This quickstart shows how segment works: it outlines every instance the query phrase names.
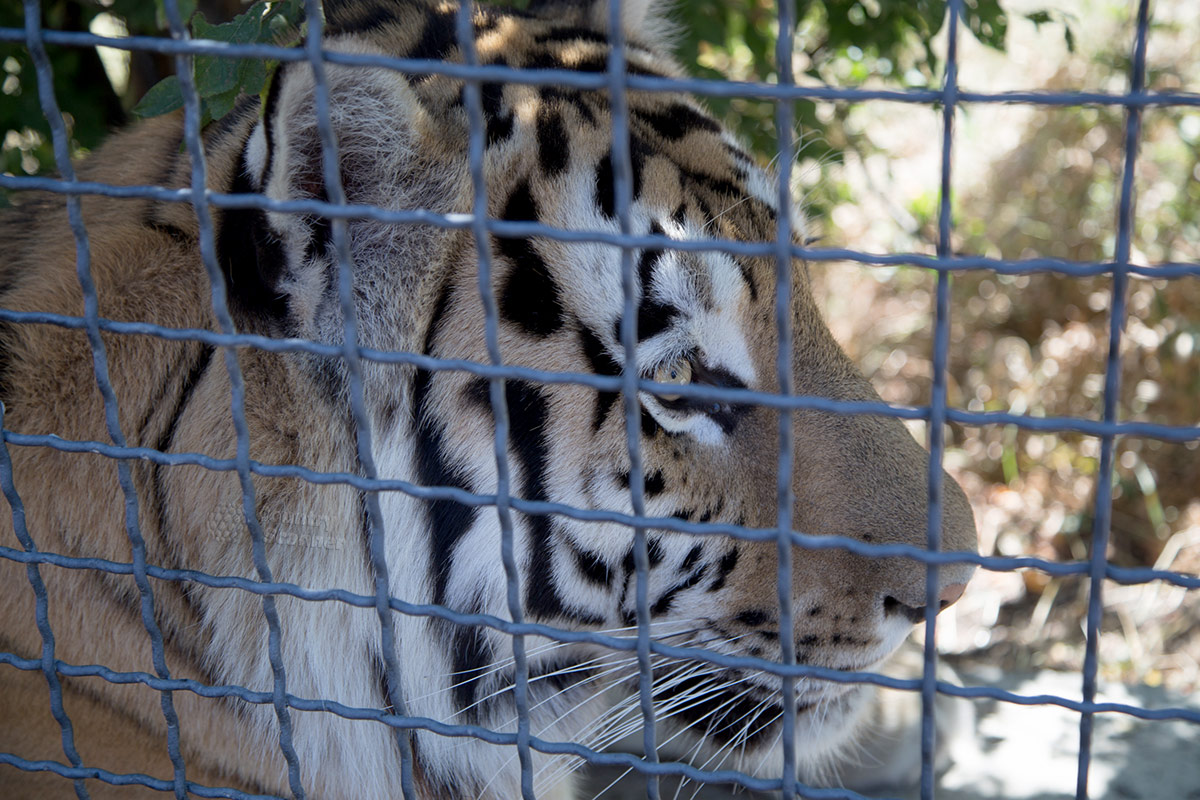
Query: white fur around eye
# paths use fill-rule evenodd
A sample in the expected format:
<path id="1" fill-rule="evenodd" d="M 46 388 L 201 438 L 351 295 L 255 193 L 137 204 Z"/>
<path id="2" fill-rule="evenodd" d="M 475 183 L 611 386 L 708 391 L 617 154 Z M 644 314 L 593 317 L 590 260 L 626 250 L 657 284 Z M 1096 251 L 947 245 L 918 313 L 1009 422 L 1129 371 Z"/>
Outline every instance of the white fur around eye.
<path id="1" fill-rule="evenodd" d="M 643 406 L 663 429 L 673 434 L 682 434 L 690 436 L 701 444 L 715 446 L 726 442 L 726 435 L 715 421 L 700 409 L 690 409 L 683 411 L 676 411 L 665 408 L 653 395 L 644 392 L 639 394 Z"/>

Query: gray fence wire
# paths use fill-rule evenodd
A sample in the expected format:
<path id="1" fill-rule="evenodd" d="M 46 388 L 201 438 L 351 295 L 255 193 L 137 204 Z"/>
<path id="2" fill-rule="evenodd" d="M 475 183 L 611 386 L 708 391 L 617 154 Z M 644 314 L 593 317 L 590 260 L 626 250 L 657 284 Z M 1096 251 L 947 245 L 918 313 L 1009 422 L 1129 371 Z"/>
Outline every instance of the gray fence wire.
<path id="1" fill-rule="evenodd" d="M 44 646 L 38 660 L 0 651 L 0 664 L 45 675 L 66 763 L 0 753 L 0 762 L 23 770 L 52 772 L 72 781 L 77 797 L 88 798 L 83 779 L 146 787 L 184 797 L 260 798 L 229 788 L 204 786 L 188 779 L 172 697 L 177 691 L 274 707 L 292 797 L 306 797 L 291 733 L 291 712 L 319 710 L 353 720 L 373 720 L 393 728 L 401 751 L 403 797 L 415 798 L 409 734 L 417 729 L 516 747 L 519 754 L 522 797 L 533 798 L 531 751 L 578 756 L 593 764 L 627 767 L 647 776 L 647 797 L 658 798 L 657 778 L 670 775 L 810 798 L 864 799 L 852 790 L 814 788 L 795 781 L 794 703 L 784 702 L 783 769 L 780 779 L 757 778 L 732 770 L 707 770 L 657 759 L 650 688 L 651 654 L 759 670 L 780 677 L 782 698 L 792 697 L 797 677 L 919 691 L 923 700 L 921 797 L 933 798 L 934 695 L 1060 706 L 1080 713 L 1077 799 L 1087 799 L 1093 720 L 1099 712 L 1200 723 L 1200 712 L 1183 707 L 1155 709 L 1095 701 L 1103 580 L 1130 585 L 1158 581 L 1200 590 L 1200 578 L 1166 570 L 1117 567 L 1107 562 L 1114 442 L 1123 435 L 1177 442 L 1200 441 L 1200 428 L 1118 420 L 1119 353 L 1129 275 L 1163 278 L 1200 277 L 1200 263 L 1130 264 L 1134 170 L 1143 108 L 1200 105 L 1200 94 L 1149 92 L 1145 87 L 1149 1 L 1139 0 L 1128 92 L 964 92 L 957 85 L 957 48 L 963 0 L 949 0 L 945 82 L 940 91 L 797 87 L 791 71 L 792 3 L 779 3 L 778 84 L 654 78 L 626 73 L 619 2 L 610 4 L 611 52 L 605 74 L 479 65 L 466 6 L 457 17 L 462 64 L 323 51 L 320 0 L 306 0 L 309 28 L 301 48 L 191 40 L 175 0 L 165 2 L 172 38 L 109 37 L 41 29 L 39 0 L 24 0 L 25 29 L 0 28 L 0 41 L 25 43 L 35 64 L 42 107 L 52 135 L 59 178 L 0 175 L 2 188 L 64 193 L 86 308 L 82 317 L 0 308 L 0 322 L 56 325 L 87 332 L 111 442 L 79 441 L 7 430 L 0 404 L 0 490 L 9 504 L 20 549 L 0 546 L 0 557 L 25 565 L 35 600 L 35 622 Z M 646 516 L 636 392 L 664 388 L 628 370 L 619 378 L 506 366 L 501 357 L 488 239 L 533 237 L 602 243 L 621 248 L 625 305 L 621 337 L 627 363 L 633 363 L 636 318 L 632 252 L 647 247 L 774 257 L 784 279 L 792 258 L 922 266 L 936 272 L 932 402 L 916 407 L 795 395 L 790 392 L 789 280 L 780 280 L 777 302 L 779 394 L 672 384 L 669 392 L 689 397 L 765 405 L 781 410 L 777 527 L 768 530 Z M 1004 260 L 952 253 L 951 158 L 955 112 L 961 104 L 1000 102 L 1055 106 L 1106 105 L 1125 107 L 1127 123 L 1114 260 L 1088 263 L 1043 258 Z M 969 412 L 946 405 L 951 275 L 970 268 L 1009 274 L 1113 275 L 1112 308 L 1102 420 L 1047 418 L 1000 412 Z M 871 253 L 793 245 L 787 219 L 793 127 L 791 100 L 896 101 L 942 106 L 941 191 L 937 256 Z M 293 695 L 287 688 L 275 602 L 278 595 L 376 609 L 390 687 L 400 687 L 390 616 L 397 613 L 442 619 L 454 625 L 482 626 L 511 635 L 516 665 L 517 731 L 509 733 L 408 715 L 401 696 L 388 697 L 391 712 Z M 776 242 L 681 241 L 630 232 L 631 177 L 626 92 L 630 89 L 777 100 L 780 225 Z M 1064 562 L 939 551 L 945 422 L 1085 434 L 1101 439 L 1092 555 L 1088 561 Z M 324 65 L 378 66 L 408 74 L 462 78 L 470 127 L 468 158 L 476 199 L 469 215 L 349 205 L 341 186 Z M 483 80 L 609 90 L 612 101 L 614 184 L 620 233 L 571 230 L 487 218 L 481 92 Z M 997 571 L 1033 568 L 1054 575 L 1088 575 L 1090 587 L 1081 701 L 1050 695 L 1021 695 L 990 687 L 961 687 L 936 680 L 934 642 L 938 566 L 961 561 Z M 838 536 L 811 536 L 791 529 L 789 413 L 800 408 L 926 420 L 930 429 L 928 548 L 870 544 Z M 357 218 L 471 230 L 478 245 L 479 292 L 484 308 L 488 363 L 434 358 L 417 353 L 380 351 L 358 346 L 346 221 Z M 174 57 L 185 101 L 185 140 L 192 162 L 191 187 L 117 186 L 75 180 L 65 126 L 53 90 L 46 45 L 156 52 Z M 199 100 L 191 76 L 192 59 L 200 55 L 310 62 L 314 72 L 327 201 L 275 201 L 263 196 L 209 192 L 200 134 Z M 790 637 L 792 548 L 839 548 L 874 557 L 905 555 L 927 564 L 925 668 L 921 679 L 910 680 L 796 664 Z M 649 636 L 647 528 L 778 542 L 781 657 L 779 661 L 663 644 Z M 215 257 L 213 209 L 255 208 L 331 219 L 345 329 L 342 346 L 237 333 L 227 308 L 224 283 Z M 488 379 L 494 415 L 498 491 L 489 495 L 377 476 L 361 378 L 362 361 L 462 371 Z M 507 452 L 508 418 L 503 386 L 506 379 L 576 384 L 624 394 L 633 514 L 583 509 L 511 495 Z M 100 317 L 80 196 L 139 197 L 194 206 L 219 332 L 115 321 Z M 523 620 L 510 514 L 515 512 L 621 523 L 633 529 L 637 586 L 637 638 L 565 630 Z M 205 343 L 223 349 L 232 388 L 231 411 L 238 444 L 233 460 L 128 446 L 121 430 L 101 332 Z M 500 523 L 510 619 L 412 603 L 389 595 L 379 492 L 495 507 Z M 243 382 L 235 352 L 244 347 L 344 359 L 351 377 L 351 408 L 357 425 L 359 473 L 319 472 L 300 465 L 262 463 L 250 457 Z M 636 653 L 646 756 L 594 751 L 577 743 L 545 741 L 530 733 L 524 637 L 533 635 Z M 353 486 L 367 497 L 369 553 L 376 579 L 373 596 L 337 589 L 313 590 L 273 580 L 255 508 L 253 474 Z M 191 465 L 238 474 L 257 579 L 159 567 L 146 561 L 129 464 L 136 458 L 167 466 Z M 133 555 L 131 564 L 39 551 L 31 537 L 13 480 L 9 446 L 98 454 L 115 461 L 125 502 L 125 523 Z M 233 589 L 261 596 L 274 682 L 270 692 L 173 678 L 166 666 L 149 578 Z M 103 665 L 76 665 L 57 660 L 42 565 L 134 576 L 156 673 L 114 671 Z M 173 775 L 171 781 L 83 765 L 62 700 L 60 677 L 98 677 L 115 684 L 141 684 L 160 692 Z"/>

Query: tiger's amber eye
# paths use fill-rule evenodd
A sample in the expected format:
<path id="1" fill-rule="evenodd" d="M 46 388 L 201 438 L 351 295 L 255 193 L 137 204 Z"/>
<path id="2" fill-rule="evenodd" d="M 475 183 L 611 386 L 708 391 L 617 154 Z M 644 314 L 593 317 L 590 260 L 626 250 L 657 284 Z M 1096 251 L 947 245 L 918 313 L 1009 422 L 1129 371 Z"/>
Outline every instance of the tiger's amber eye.
<path id="1" fill-rule="evenodd" d="M 659 366 L 654 375 L 655 382 L 685 385 L 691 383 L 693 371 L 691 362 L 687 359 L 680 360 Z M 679 399 L 679 395 L 668 395 L 664 394 L 659 396 L 661 400 L 673 401 Z"/>

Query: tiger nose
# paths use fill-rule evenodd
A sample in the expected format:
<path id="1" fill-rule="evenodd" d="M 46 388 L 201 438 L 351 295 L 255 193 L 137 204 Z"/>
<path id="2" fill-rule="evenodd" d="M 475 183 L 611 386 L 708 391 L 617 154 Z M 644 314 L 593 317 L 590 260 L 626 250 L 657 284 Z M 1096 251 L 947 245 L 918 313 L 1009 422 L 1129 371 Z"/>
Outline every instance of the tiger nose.
<path id="1" fill-rule="evenodd" d="M 903 616 L 915 624 L 921 622 L 925 619 L 926 607 L 909 605 L 897 599 L 893 596 L 889 595 L 884 597 L 884 612 L 888 614 Z M 939 593 L 939 601 L 938 614 L 960 599 L 966 588 L 966 583 L 955 582 L 943 586 Z"/>
<path id="2" fill-rule="evenodd" d="M 939 613 L 955 603 L 961 598 L 966 588 L 966 583 L 952 583 L 942 588 L 939 597 Z"/>

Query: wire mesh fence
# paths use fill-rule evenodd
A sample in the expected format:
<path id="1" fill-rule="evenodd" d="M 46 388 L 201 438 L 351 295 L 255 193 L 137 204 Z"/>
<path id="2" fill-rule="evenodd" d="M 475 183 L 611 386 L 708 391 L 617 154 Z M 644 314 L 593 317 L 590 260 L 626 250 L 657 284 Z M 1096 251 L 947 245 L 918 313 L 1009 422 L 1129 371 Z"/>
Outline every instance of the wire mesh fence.
<path id="1" fill-rule="evenodd" d="M 1149 107 L 1200 106 L 1200 96 L 1145 89 L 1150 1 L 1139 2 L 1127 93 L 1029 91 L 985 94 L 960 90 L 957 77 L 962 0 L 948 2 L 946 69 L 942 90 L 869 90 L 796 85 L 792 70 L 793 4 L 779 4 L 778 83 L 764 84 L 646 76 L 628 71 L 618 1 L 608 9 L 610 52 L 604 72 L 512 68 L 478 63 L 469 5 L 455 16 L 461 63 L 324 50 L 320 2 L 308 0 L 306 37 L 299 48 L 230 44 L 191 38 L 175 0 L 164 3 L 173 38 L 117 38 L 42 29 L 38 0 L 25 0 L 25 29 L 0 29 L 0 41 L 24 44 L 36 65 L 41 106 L 52 133 L 58 177 L 0 176 L 0 188 L 65 194 L 84 306 L 83 316 L 0 308 L 0 321 L 16 325 L 51 325 L 86 333 L 110 441 L 80 441 L 7 429 L 0 405 L 0 482 L 21 548 L 0 547 L 0 557 L 25 566 L 37 609 L 35 623 L 43 645 L 40 659 L 0 651 L 4 667 L 43 673 L 61 734 L 64 761 L 29 760 L 16 753 L 0 753 L 0 765 L 59 774 L 86 798 L 85 779 L 204 797 L 255 797 L 189 780 L 173 698 L 179 691 L 273 708 L 292 797 L 308 796 L 292 734 L 294 711 L 314 711 L 383 724 L 392 730 L 401 756 L 402 796 L 415 797 L 412 730 L 512 746 L 519 756 L 522 797 L 534 797 L 532 752 L 577 756 L 593 764 L 628 767 L 647 777 L 647 796 L 658 797 L 657 777 L 674 776 L 811 798 L 862 798 L 859 793 L 796 782 L 795 680 L 867 683 L 920 693 L 923 702 L 921 796 L 934 797 L 935 695 L 1059 706 L 1079 713 L 1078 798 L 1087 798 L 1093 722 L 1097 713 L 1200 723 L 1197 710 L 1096 702 L 1103 581 L 1133 584 L 1160 581 L 1188 589 L 1200 589 L 1200 578 L 1170 570 L 1116 567 L 1106 559 L 1115 442 L 1121 437 L 1147 437 L 1173 442 L 1200 441 L 1200 428 L 1122 421 L 1117 410 L 1127 282 L 1131 275 L 1168 279 L 1200 278 L 1200 263 L 1131 264 L 1135 172 L 1142 112 Z M 728 388 L 656 384 L 628 368 L 615 377 L 507 365 L 502 357 L 489 240 L 536 237 L 563 242 L 589 242 L 620 249 L 624 297 L 620 339 L 627 364 L 635 364 L 637 303 L 635 252 L 655 248 L 774 258 L 777 266 L 778 393 Z M 1126 110 L 1124 157 L 1113 258 L 1100 264 L 1041 258 L 1006 260 L 952 252 L 951 176 L 955 116 L 963 104 L 1111 105 Z M 946 402 L 952 275 L 961 270 L 1113 277 L 1103 413 L 1101 420 L 959 410 Z M 796 101 L 887 101 L 931 105 L 942 109 L 941 180 L 937 255 L 870 253 L 795 244 L 788 219 L 794 149 L 792 103 Z M 275 602 L 277 597 L 336 602 L 376 611 L 388 687 L 399 687 L 404 664 L 394 640 L 393 614 L 415 615 L 498 631 L 512 637 L 517 725 L 512 733 L 410 715 L 399 691 L 387 697 L 390 709 L 357 707 L 289 692 Z M 629 218 L 633 184 L 627 93 L 633 90 L 753 98 L 777 103 L 779 228 L 776 241 L 681 240 L 634 232 Z M 948 422 L 1085 434 L 1101 442 L 1091 558 L 1070 562 L 941 551 L 943 430 Z M 853 402 L 792 393 L 789 277 L 793 259 L 915 266 L 936 272 L 932 400 L 927 406 Z M 351 205 L 343 188 L 330 112 L 327 65 L 385 68 L 409 76 L 439 75 L 462 80 L 470 131 L 467 152 L 475 202 L 469 214 Z M 994 571 L 1033 569 L 1052 575 L 1086 576 L 1090 586 L 1081 698 L 1025 696 L 988 687 L 960 687 L 937 679 L 934 642 L 940 566 L 966 562 Z M 611 99 L 615 210 L 621 231 L 575 230 L 489 218 L 483 168 L 485 139 L 482 87 L 485 81 L 606 91 Z M 871 544 L 843 536 L 812 536 L 792 529 L 792 413 L 800 410 L 924 420 L 929 431 L 927 547 Z M 638 393 L 667 391 L 690 399 L 766 406 L 780 411 L 776 525 L 765 529 L 647 515 Z M 184 100 L 184 142 L 191 159 L 190 187 L 120 186 L 77 180 L 46 54 L 46 45 L 146 51 L 174 57 Z M 475 239 L 488 362 L 475 362 L 363 347 L 358 334 L 348 222 L 353 219 L 471 231 Z M 201 135 L 201 110 L 191 68 L 197 56 L 307 62 L 312 68 L 326 199 L 279 201 L 262 195 L 211 191 Z M 792 559 L 828 547 L 875 558 L 904 556 L 926 564 L 924 677 L 914 681 L 797 663 L 792 633 Z M 651 636 L 649 530 L 777 543 L 780 658 L 758 658 L 672 645 Z M 237 332 L 215 250 L 214 212 L 248 208 L 329 219 L 344 333 L 341 345 Z M 363 387 L 364 363 L 403 365 L 427 371 L 460 371 L 485 380 L 495 422 L 493 445 L 498 480 L 494 494 L 423 485 L 379 474 Z M 197 217 L 201 258 L 210 280 L 216 332 L 102 318 L 80 198 L 89 195 L 191 205 Z M 511 491 L 506 381 L 580 385 L 623 397 L 632 514 L 519 497 Z M 651 681 L 654 656 L 675 657 L 777 676 L 784 713 L 782 774 L 775 780 L 658 759 Z M 222 350 L 232 392 L 231 407 L 237 445 L 233 459 L 129 446 L 121 425 L 102 334 L 197 342 Z M 524 620 L 512 512 L 622 524 L 632 532 L 636 582 L 636 637 L 624 637 L 570 630 Z M 390 595 L 381 492 L 497 510 L 509 618 L 414 602 Z M 348 371 L 359 472 L 323 472 L 298 464 L 271 464 L 252 459 L 238 347 L 342 360 Z M 530 732 L 526 636 L 624 651 L 638 659 L 644 756 L 595 751 L 579 743 L 544 740 Z M 334 587 L 316 590 L 274 580 L 255 498 L 254 475 L 351 486 L 366 497 L 369 560 L 376 579 L 373 595 Z M 165 567 L 148 562 L 131 467 L 138 459 L 167 467 L 187 465 L 236 474 L 242 493 L 241 511 L 252 545 L 255 579 Z M 129 563 L 43 551 L 27 525 L 8 450 L 14 446 L 98 454 L 116 463 L 132 557 Z M 151 579 L 235 590 L 261 597 L 273 681 L 271 692 L 172 677 L 167 665 Z M 153 657 L 154 674 L 58 661 L 41 566 L 132 576 Z M 61 677 L 144 685 L 160 693 L 172 779 L 113 773 L 81 760 L 63 703 Z"/>

